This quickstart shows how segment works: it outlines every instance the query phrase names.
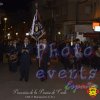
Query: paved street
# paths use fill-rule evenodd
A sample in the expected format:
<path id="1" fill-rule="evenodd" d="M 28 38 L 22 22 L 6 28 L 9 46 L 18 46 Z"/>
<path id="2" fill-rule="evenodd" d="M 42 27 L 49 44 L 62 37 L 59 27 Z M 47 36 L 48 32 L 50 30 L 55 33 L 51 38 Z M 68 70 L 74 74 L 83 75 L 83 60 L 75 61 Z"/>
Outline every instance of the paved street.
<path id="1" fill-rule="evenodd" d="M 92 100 L 90 96 L 88 95 L 90 94 L 87 94 L 86 90 L 77 90 L 76 93 L 73 93 L 72 90 L 70 90 L 66 92 L 65 91 L 64 87 L 67 82 L 70 79 L 63 80 L 57 77 L 56 76 L 52 79 L 49 78 L 49 79 L 43 82 L 41 82 L 38 78 L 37 80 L 35 73 L 36 75 L 36 68 L 37 70 L 36 66 L 31 66 L 29 81 L 27 82 L 22 81 L 21 83 L 19 80 L 19 72 L 15 73 L 13 73 L 9 72 L 8 67 L 8 65 L 6 64 L 1 64 L 0 67 L 0 100 Z M 100 73 L 97 73 L 96 76 L 95 80 L 91 81 L 99 85 L 100 86 Z M 78 78 L 75 82 L 75 84 L 83 83 L 87 83 L 89 81 L 82 81 L 79 79 Z M 94 100 L 100 100 L 100 92 L 95 98 Z M 89 69 L 87 67 L 87 73 Z M 52 92 L 55 91 L 54 93 Z M 47 94 L 50 93 L 52 94 Z M 98 88 L 100 89 L 100 87 Z"/>

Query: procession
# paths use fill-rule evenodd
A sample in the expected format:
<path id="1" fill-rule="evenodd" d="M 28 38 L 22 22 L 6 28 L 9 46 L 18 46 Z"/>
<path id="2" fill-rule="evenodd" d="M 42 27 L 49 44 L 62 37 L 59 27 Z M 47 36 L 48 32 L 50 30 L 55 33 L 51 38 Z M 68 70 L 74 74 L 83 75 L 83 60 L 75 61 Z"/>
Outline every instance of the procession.
<path id="1" fill-rule="evenodd" d="M 99 0 L 57 0 L 9 0 L 11 1 L 5 0 L 0 0 L 0 77 L 0 90 L 1 88 L 0 96 L 0 100 L 31 100 L 29 99 L 38 100 L 42 99 L 45 100 L 67 100 L 65 99 L 72 100 L 89 100 L 92 98 L 96 98 L 96 100 L 100 100 L 100 40 L 100 14 L 99 12 L 100 8 L 100 4 Z"/>
<path id="2" fill-rule="evenodd" d="M 100 48 L 99 44 L 94 43 L 88 44 L 90 43 L 80 43 L 79 39 L 77 39 L 75 40 L 73 45 L 70 45 L 70 42 L 63 41 L 62 43 L 58 44 L 55 42 L 56 43 L 52 43 L 53 45 L 51 49 L 51 45 L 46 39 L 41 39 L 39 43 L 40 44 L 37 44 L 33 45 L 28 38 L 29 37 L 25 37 L 25 38 L 22 42 L 15 40 L 11 41 L 10 40 L 6 46 L 5 50 L 4 51 L 4 47 L 2 52 L 5 51 L 4 54 L 5 55 L 6 53 L 6 58 L 8 61 L 9 71 L 14 72 L 15 72 L 19 71 L 21 76 L 20 75 L 20 80 L 21 82 L 24 78 L 26 82 L 27 81 L 28 81 L 29 72 L 30 66 L 34 66 L 34 61 L 37 62 L 38 68 L 43 70 L 44 76 L 41 80 L 43 80 L 47 79 L 47 72 L 50 66 L 52 67 L 52 62 L 54 61 L 63 63 L 61 67 L 67 71 L 69 69 L 76 69 L 78 72 L 81 68 L 82 67 L 88 67 L 92 69 L 92 68 L 97 69 L 98 72 L 100 69 L 100 56 L 99 58 L 100 52 Z M 61 53 L 62 50 L 64 50 L 63 52 L 63 56 Z M 84 50 L 86 54 L 84 56 Z M 66 50 L 66 47 L 69 47 L 69 49 L 67 48 Z M 1 63 L 3 60 L 2 58 Z M 31 60 L 34 59 L 36 60 Z M 64 49 L 65 47 L 65 51 Z M 68 52 L 69 50 L 69 54 Z M 89 48 L 90 47 L 92 48 Z"/>

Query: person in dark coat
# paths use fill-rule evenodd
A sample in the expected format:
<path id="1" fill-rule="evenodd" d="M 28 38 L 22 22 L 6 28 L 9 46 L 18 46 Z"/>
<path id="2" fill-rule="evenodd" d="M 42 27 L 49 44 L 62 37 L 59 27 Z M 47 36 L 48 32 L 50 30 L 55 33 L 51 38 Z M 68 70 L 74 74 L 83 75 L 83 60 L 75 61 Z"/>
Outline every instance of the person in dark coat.
<path id="1" fill-rule="evenodd" d="M 94 55 L 92 59 L 92 63 L 91 66 L 99 71 L 100 71 L 100 45 L 96 47 L 96 50 Z"/>
<path id="2" fill-rule="evenodd" d="M 9 71 L 12 71 L 10 60 L 10 56 L 12 48 L 13 42 L 14 41 L 9 41 L 7 45 L 7 54 L 9 67 Z M 6 47 L 5 46 L 5 48 L 6 48 Z"/>
<path id="3" fill-rule="evenodd" d="M 74 64 L 76 69 L 79 70 L 81 69 L 82 65 L 82 60 L 83 56 L 82 52 L 82 48 L 80 44 L 80 40 L 78 39 L 75 40 L 75 45 L 73 46 L 74 52 Z"/>
<path id="4" fill-rule="evenodd" d="M 26 81 L 30 80 L 29 79 L 29 72 L 31 61 L 31 55 L 32 47 L 30 43 L 29 42 L 29 41 L 27 37 L 24 39 L 24 43 L 21 48 L 20 57 L 20 81 L 22 81 L 24 79 Z"/>
<path id="5" fill-rule="evenodd" d="M 67 70 L 72 68 L 70 61 L 70 59 L 69 59 L 71 54 L 70 54 L 70 47 L 69 43 L 63 42 L 61 44 L 60 43 L 58 47 L 59 55 L 59 59 L 64 66 L 64 69 Z M 65 48 L 68 47 L 69 49 L 69 51 L 67 50 L 65 50 L 65 54 L 67 52 L 69 52 L 69 53 L 69 54 L 65 56 L 63 55 L 62 54 L 62 50 Z"/>
<path id="6" fill-rule="evenodd" d="M 44 74 L 43 72 L 44 76 L 43 78 L 41 78 L 41 81 L 43 81 L 47 79 L 47 72 L 50 59 L 50 54 L 49 56 L 50 50 L 50 49 L 46 39 L 43 39 L 42 42 L 44 46 L 44 50 L 41 52 L 40 65 L 40 69 L 43 70 Z"/>
<path id="7" fill-rule="evenodd" d="M 16 44 L 16 40 L 14 40 L 12 44 L 10 44 L 8 53 L 9 59 L 9 70 L 12 72 L 17 72 L 17 62 L 18 58 L 17 60 L 18 53 L 18 49 Z"/>

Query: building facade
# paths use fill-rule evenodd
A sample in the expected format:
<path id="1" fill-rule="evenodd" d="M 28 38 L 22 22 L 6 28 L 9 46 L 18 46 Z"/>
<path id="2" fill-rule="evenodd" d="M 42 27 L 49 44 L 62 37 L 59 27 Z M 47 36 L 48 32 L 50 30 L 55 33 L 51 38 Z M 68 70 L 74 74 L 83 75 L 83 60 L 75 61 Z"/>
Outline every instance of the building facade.
<path id="1" fill-rule="evenodd" d="M 65 37 L 69 38 L 74 32 L 75 34 L 75 26 L 78 25 L 90 25 L 92 29 L 92 25 L 93 21 L 94 21 L 100 18 L 100 0 L 64 0 L 60 1 L 56 0 L 44 0 L 45 3 L 43 4 L 49 9 L 43 9 L 44 14 L 42 15 L 45 15 L 44 19 L 46 23 L 48 19 L 50 22 L 51 20 L 51 26 L 50 24 L 49 29 L 53 30 L 54 31 L 49 31 L 50 34 L 55 34 L 55 38 L 58 34 L 59 36 L 58 32 L 62 33 L 60 35 L 60 37 L 67 38 Z M 50 27 L 53 26 L 52 28 Z M 53 28 L 54 26 L 54 30 Z M 90 30 L 92 30 L 91 28 Z"/>

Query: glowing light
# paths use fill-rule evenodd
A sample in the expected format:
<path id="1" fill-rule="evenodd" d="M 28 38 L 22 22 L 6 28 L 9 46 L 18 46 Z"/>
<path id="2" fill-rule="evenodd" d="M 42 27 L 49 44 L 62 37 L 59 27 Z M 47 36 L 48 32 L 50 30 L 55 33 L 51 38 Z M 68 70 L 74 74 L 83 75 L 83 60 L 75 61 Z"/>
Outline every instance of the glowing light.
<path id="1" fill-rule="evenodd" d="M 95 26 L 95 27 L 94 31 L 99 32 L 100 32 L 100 26 Z"/>
<path id="2" fill-rule="evenodd" d="M 16 32 L 16 35 L 18 35 L 18 32 Z"/>
<path id="3" fill-rule="evenodd" d="M 9 32 L 7 35 L 8 39 L 11 39 L 11 36 Z"/>
<path id="4" fill-rule="evenodd" d="M 71 46 L 73 46 L 73 41 L 71 41 Z"/>
<path id="5" fill-rule="evenodd" d="M 7 36 L 10 36 L 10 33 L 8 33 Z"/>
<path id="6" fill-rule="evenodd" d="M 0 6 L 3 6 L 4 5 L 1 1 L 0 4 Z"/>
<path id="7" fill-rule="evenodd" d="M 60 33 L 62 32 L 58 32 L 58 35 L 62 34 Z"/>
<path id="8" fill-rule="evenodd" d="M 26 36 L 29 36 L 29 33 L 26 33 Z"/>
<path id="9" fill-rule="evenodd" d="M 93 25 L 93 29 L 95 29 L 95 27 L 100 25 L 100 23 L 98 22 L 93 22 L 92 27 Z"/>
<path id="10" fill-rule="evenodd" d="M 5 16 L 4 20 L 7 21 L 7 18 Z"/>
<path id="11" fill-rule="evenodd" d="M 23 23 L 25 24 L 27 22 L 24 21 Z"/>

